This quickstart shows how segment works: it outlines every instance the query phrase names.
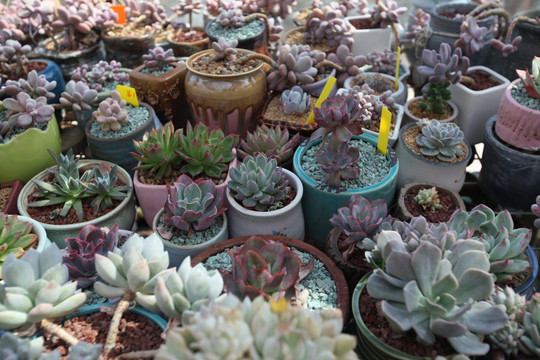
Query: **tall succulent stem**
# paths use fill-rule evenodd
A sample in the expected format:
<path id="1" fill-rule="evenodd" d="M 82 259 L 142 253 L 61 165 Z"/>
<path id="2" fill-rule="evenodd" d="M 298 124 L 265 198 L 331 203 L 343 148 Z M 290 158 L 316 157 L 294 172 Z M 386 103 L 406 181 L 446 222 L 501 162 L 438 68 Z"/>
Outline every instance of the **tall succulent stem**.
<path id="1" fill-rule="evenodd" d="M 111 321 L 105 345 L 104 344 L 103 355 L 106 357 L 114 347 L 116 343 L 120 321 L 124 313 L 128 308 L 136 295 L 132 291 L 128 290 L 124 295 L 117 305 Z"/>
<path id="2" fill-rule="evenodd" d="M 77 344 L 80 341 L 72 335 L 59 325 L 53 323 L 47 319 L 43 319 L 40 323 L 41 328 L 46 331 L 57 336 L 62 340 L 71 345 Z"/>
<path id="3" fill-rule="evenodd" d="M 331 61 L 325 59 L 317 64 L 316 66 L 318 69 L 322 69 L 325 66 L 329 66 L 335 69 L 339 72 L 345 72 L 348 70 L 343 66 L 341 66 Z"/>

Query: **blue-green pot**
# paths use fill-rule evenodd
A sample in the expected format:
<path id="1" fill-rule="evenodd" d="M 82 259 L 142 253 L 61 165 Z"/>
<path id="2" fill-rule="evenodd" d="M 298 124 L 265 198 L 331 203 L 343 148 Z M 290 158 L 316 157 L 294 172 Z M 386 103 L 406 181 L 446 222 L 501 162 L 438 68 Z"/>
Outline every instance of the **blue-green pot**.
<path id="1" fill-rule="evenodd" d="M 50 82 L 52 81 L 56 81 L 56 85 L 52 92 L 56 95 L 53 99 L 48 101 L 48 103 L 59 103 L 59 99 L 63 91 L 65 91 L 65 82 L 60 67 L 53 61 L 46 59 L 35 59 L 34 61 L 39 62 L 43 62 L 47 64 L 47 67 L 38 74 L 41 75 L 45 75 L 46 79 Z"/>
<path id="2" fill-rule="evenodd" d="M 302 204 L 306 228 L 306 235 L 316 243 L 318 247 L 323 247 L 326 242 L 327 236 L 332 227 L 329 220 L 337 211 L 338 208 L 345 206 L 352 195 L 359 195 L 364 197 L 369 200 L 383 199 L 389 204 L 391 203 L 395 193 L 399 163 L 394 151 L 389 146 L 386 157 L 391 161 L 391 168 L 389 173 L 381 182 L 367 187 L 339 192 L 322 189 L 320 185 L 312 179 L 307 176 L 301 166 L 302 158 L 308 149 L 313 146 L 319 144 L 322 140 L 318 140 L 299 147 L 295 152 L 293 160 L 293 166 L 294 172 L 300 179 L 304 188 L 304 195 L 302 199 Z M 377 138 L 367 134 L 363 134 L 359 136 L 353 136 L 353 139 L 361 139 L 377 147 Z"/>

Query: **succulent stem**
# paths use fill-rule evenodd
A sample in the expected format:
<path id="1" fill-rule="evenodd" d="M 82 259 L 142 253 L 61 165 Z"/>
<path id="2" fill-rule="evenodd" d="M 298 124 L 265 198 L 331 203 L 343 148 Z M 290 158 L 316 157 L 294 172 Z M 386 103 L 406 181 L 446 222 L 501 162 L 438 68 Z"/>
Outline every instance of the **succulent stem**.
<path id="1" fill-rule="evenodd" d="M 45 331 L 58 336 L 62 340 L 71 345 L 77 344 L 80 341 L 72 335 L 59 325 L 53 323 L 47 319 L 42 319 L 40 325 Z"/>
<path id="2" fill-rule="evenodd" d="M 265 62 L 269 64 L 272 68 L 277 69 L 278 67 L 277 63 L 270 57 L 266 55 L 259 53 L 253 53 L 255 54 L 250 54 L 246 56 L 239 58 L 238 61 L 240 63 L 244 63 L 251 60 L 260 60 Z"/>
<path id="3" fill-rule="evenodd" d="M 124 295 L 122 299 L 118 302 L 110 324 L 109 331 L 107 337 L 106 342 L 103 349 L 103 356 L 105 357 L 113 349 L 116 344 L 118 334 L 118 330 L 123 313 L 127 310 L 136 295 L 133 292 L 128 290 Z"/>
<path id="4" fill-rule="evenodd" d="M 331 61 L 325 59 L 317 64 L 318 65 L 314 65 L 319 69 L 321 69 L 325 66 L 329 66 L 335 69 L 339 72 L 346 72 L 347 70 L 346 68 L 335 63 Z"/>
<path id="5" fill-rule="evenodd" d="M 514 28 L 518 22 L 521 22 L 537 26 L 540 26 L 540 21 L 535 19 L 530 18 L 525 16 L 521 16 L 514 18 L 511 23 L 506 34 L 506 42 L 509 43 L 511 42 L 511 36 L 514 29 Z"/>
<path id="6" fill-rule="evenodd" d="M 270 27 L 267 16 L 261 13 L 254 13 L 245 17 L 245 22 L 247 23 L 257 18 L 263 20 L 265 24 L 265 31 L 267 35 L 267 45 L 271 44 L 270 43 Z"/>

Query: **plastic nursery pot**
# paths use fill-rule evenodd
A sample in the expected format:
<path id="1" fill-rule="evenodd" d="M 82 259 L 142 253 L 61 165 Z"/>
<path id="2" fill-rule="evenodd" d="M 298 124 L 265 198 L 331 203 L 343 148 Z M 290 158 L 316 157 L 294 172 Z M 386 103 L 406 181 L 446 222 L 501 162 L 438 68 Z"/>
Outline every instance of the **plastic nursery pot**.
<path id="1" fill-rule="evenodd" d="M 366 72 L 352 77 L 347 78 L 344 83 L 344 88 L 351 89 L 355 85 L 361 86 L 366 83 L 374 90 L 382 92 L 389 90 L 392 90 L 392 96 L 397 104 L 402 105 L 406 102 L 408 93 L 407 94 L 407 89 L 398 78 L 398 89 L 394 91 L 395 77 L 387 74 L 370 72 Z"/>
<path id="2" fill-rule="evenodd" d="M 269 36 L 266 25 L 264 20 L 258 18 L 251 21 L 257 21 L 262 23 L 262 26 L 259 32 L 250 37 L 245 37 L 245 35 L 241 35 L 237 37 L 238 43 L 237 48 L 244 49 L 267 55 L 269 55 L 267 46 L 268 44 L 268 36 Z M 206 32 L 211 42 L 217 42 L 219 36 L 215 36 L 215 29 L 221 28 L 214 19 L 206 25 Z M 233 38 L 233 35 L 230 36 L 224 36 L 229 40 Z M 239 31 L 237 28 L 235 31 Z"/>
<path id="3" fill-rule="evenodd" d="M 206 34 L 204 28 L 198 27 L 194 27 L 193 30 L 201 31 L 205 32 L 205 37 L 201 40 L 189 42 L 180 42 L 173 40 L 176 34 L 180 32 L 173 30 L 167 30 L 167 40 L 170 46 L 173 50 L 175 57 L 188 57 L 198 52 L 208 49 L 210 44 L 210 38 Z M 184 29 L 180 31 L 188 31 Z"/>
<path id="4" fill-rule="evenodd" d="M 8 142 L 0 145 L 0 183 L 5 183 L 15 180 L 19 180 L 25 183 L 42 170 L 55 164 L 54 160 L 50 155 L 46 149 L 50 149 L 59 155 L 61 149 L 61 143 L 59 127 L 54 114 L 44 131 L 37 128 L 30 128 L 15 136 Z"/>
<path id="5" fill-rule="evenodd" d="M 162 217 L 164 211 L 163 207 L 156 215 L 153 221 L 152 228 L 153 232 L 157 234 L 163 242 L 164 248 L 169 254 L 169 265 L 177 268 L 188 255 L 193 258 L 204 250 L 217 244 L 229 238 L 227 215 L 222 214 L 223 225 L 218 233 L 201 244 L 193 245 L 177 245 L 161 237 L 157 230 L 160 218 Z M 189 238 L 185 241 L 189 242 Z"/>
<path id="6" fill-rule="evenodd" d="M 244 208 L 240 203 L 236 201 L 231 193 L 228 187 L 226 193 L 228 204 L 227 216 L 229 221 L 229 233 L 231 237 L 260 234 L 271 235 L 277 234 L 294 238 L 300 240 L 304 240 L 305 231 L 304 218 L 301 204 L 301 200 L 303 196 L 303 187 L 298 177 L 290 171 L 282 168 L 283 173 L 289 181 L 289 185 L 293 187 L 297 191 L 296 196 L 292 202 L 286 206 L 280 209 L 269 211 L 255 211 Z"/>
<path id="7" fill-rule="evenodd" d="M 410 110 L 409 106 L 413 103 L 424 100 L 422 96 L 417 96 L 405 102 L 404 107 L 404 124 L 414 123 L 418 122 L 426 116 L 429 120 L 433 120 L 435 118 L 431 118 L 429 113 L 422 117 L 417 116 Z M 459 110 L 455 103 L 451 101 L 447 101 L 448 105 L 452 108 L 452 114 L 447 117 L 443 119 L 438 119 L 439 122 L 456 122 L 459 114 Z"/>
<path id="8" fill-rule="evenodd" d="M 109 212 L 102 216 L 94 219 L 78 223 L 61 225 L 43 223 L 39 222 L 46 230 L 48 238 L 60 248 L 65 248 L 66 246 L 64 239 L 70 237 L 77 237 L 81 228 L 89 224 L 99 227 L 106 226 L 110 228 L 113 224 L 118 223 L 120 229 L 131 229 L 135 220 L 135 200 L 133 192 L 133 183 L 129 174 L 123 168 L 119 167 L 117 175 L 119 180 L 129 186 L 126 196 L 118 206 Z M 20 214 L 24 216 L 31 217 L 28 211 L 29 196 L 36 191 L 36 186 L 33 181 L 29 181 L 23 188 L 18 198 L 17 205 Z M 85 170 L 93 168 L 99 165 L 104 160 L 79 160 L 78 165 L 80 170 Z M 34 180 L 42 180 L 47 177 L 48 171 L 44 170 L 31 179 Z M 107 162 L 112 168 L 115 164 Z"/>
<path id="9" fill-rule="evenodd" d="M 18 193 L 19 194 L 23 187 L 23 183 L 19 180 L 15 180 L 0 185 L 0 193 L 6 198 L 4 205 L 0 209 L 1 213 L 8 214 L 18 215 L 17 204 Z"/>
<path id="10" fill-rule="evenodd" d="M 383 199 L 389 204 L 392 202 L 397 182 L 398 171 L 401 166 L 395 153 L 392 148 L 388 147 L 386 158 L 390 163 L 390 169 L 388 175 L 381 181 L 373 185 L 358 189 L 354 189 L 338 192 L 332 190 L 328 190 L 309 177 L 302 167 L 302 159 L 308 149 L 315 145 L 319 145 L 322 140 L 318 140 L 299 147 L 294 153 L 293 164 L 294 172 L 300 179 L 304 188 L 304 195 L 302 199 L 302 203 L 307 237 L 315 241 L 317 247 L 324 247 L 328 233 L 332 227 L 329 220 L 337 211 L 338 208 L 345 206 L 352 195 L 360 195 L 370 200 Z M 361 139 L 375 147 L 377 146 L 377 138 L 367 134 L 363 134 L 359 136 L 353 136 L 353 139 Z"/>
<path id="11" fill-rule="evenodd" d="M 276 235 L 256 235 L 259 237 L 269 240 L 282 243 L 289 248 L 294 248 L 301 252 L 308 253 L 323 264 L 325 268 L 329 273 L 336 286 L 337 298 L 337 308 L 341 310 L 345 324 L 350 314 L 350 298 L 346 280 L 340 269 L 336 267 L 334 263 L 326 254 L 309 244 L 293 238 Z M 225 252 L 234 247 L 241 246 L 247 241 L 250 236 L 241 236 L 226 240 L 203 251 L 192 259 L 192 265 L 194 266 L 199 263 L 203 263 L 212 256 Z"/>
<path id="12" fill-rule="evenodd" d="M 371 19 L 370 15 L 355 15 L 353 16 L 346 16 L 345 21 L 353 27 L 352 31 L 354 42 L 352 46 L 351 52 L 356 55 L 367 55 L 373 52 L 383 52 L 386 50 L 391 48 L 392 31 L 390 26 L 383 28 L 363 28 L 359 26 L 366 19 L 370 20 Z"/>

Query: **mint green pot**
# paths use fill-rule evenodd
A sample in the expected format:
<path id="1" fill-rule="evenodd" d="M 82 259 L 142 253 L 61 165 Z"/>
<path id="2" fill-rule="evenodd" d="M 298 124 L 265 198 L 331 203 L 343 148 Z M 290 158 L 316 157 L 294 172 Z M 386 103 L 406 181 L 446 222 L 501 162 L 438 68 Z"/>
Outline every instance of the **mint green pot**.
<path id="1" fill-rule="evenodd" d="M 53 118 L 49 122 L 47 128 L 43 131 L 36 128 L 30 128 L 12 138 L 11 140 L 4 144 L 0 144 L 0 184 L 16 180 L 26 183 L 34 176 L 41 171 L 55 164 L 54 160 L 50 155 L 46 149 L 51 149 L 58 155 L 61 150 L 61 142 L 60 133 L 57 121 L 53 114 Z"/>
<path id="2" fill-rule="evenodd" d="M 345 206 L 352 195 L 361 195 L 369 200 L 384 199 L 389 206 L 393 199 L 396 187 L 399 163 L 392 148 L 388 147 L 388 149 L 386 157 L 391 160 L 392 166 L 388 175 L 379 183 L 360 189 L 355 189 L 339 192 L 321 189 L 321 186 L 312 179 L 308 177 L 301 167 L 301 161 L 303 156 L 310 147 L 320 143 L 322 140 L 320 139 L 306 145 L 299 146 L 295 152 L 293 159 L 293 166 L 294 172 L 300 179 L 304 188 L 304 194 L 302 200 L 302 204 L 306 229 L 306 234 L 310 239 L 314 240 L 318 247 L 324 247 L 328 234 L 332 227 L 329 220 L 333 215 L 337 213 L 338 208 Z M 353 137 L 353 139 L 361 139 L 377 147 L 377 138 L 371 135 L 363 134 L 362 135 Z"/>

